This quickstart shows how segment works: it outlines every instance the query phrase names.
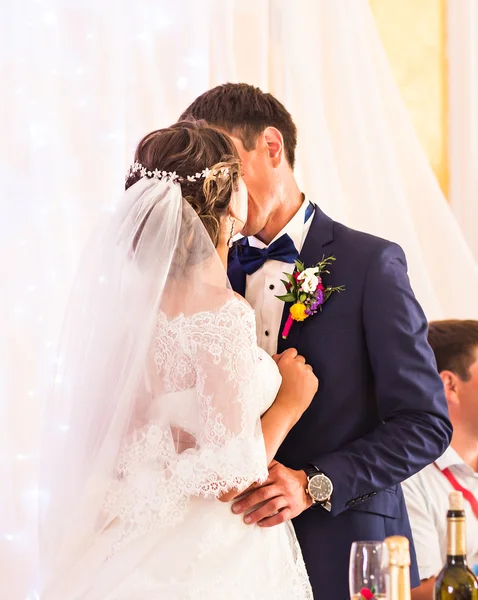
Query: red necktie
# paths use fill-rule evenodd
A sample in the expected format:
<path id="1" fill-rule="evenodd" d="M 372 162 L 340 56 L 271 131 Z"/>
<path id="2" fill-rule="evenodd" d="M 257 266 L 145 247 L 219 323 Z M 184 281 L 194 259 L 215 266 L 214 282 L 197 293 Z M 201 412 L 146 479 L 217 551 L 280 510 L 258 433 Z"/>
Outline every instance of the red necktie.
<path id="1" fill-rule="evenodd" d="M 437 469 L 441 471 L 443 475 L 447 478 L 450 483 L 455 490 L 462 492 L 463 496 L 469 503 L 473 511 L 476 518 L 478 518 L 478 502 L 474 495 L 468 490 L 459 484 L 455 477 L 451 472 L 449 468 L 445 468 L 444 470 L 441 470 L 436 463 L 434 463 Z"/>

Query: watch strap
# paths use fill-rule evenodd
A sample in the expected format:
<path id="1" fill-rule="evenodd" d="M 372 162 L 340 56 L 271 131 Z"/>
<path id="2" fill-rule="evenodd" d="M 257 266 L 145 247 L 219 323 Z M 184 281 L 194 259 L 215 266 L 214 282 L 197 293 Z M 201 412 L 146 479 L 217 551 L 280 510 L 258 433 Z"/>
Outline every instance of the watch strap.
<path id="1" fill-rule="evenodd" d="M 302 470 L 304 470 L 306 474 L 309 479 L 319 474 L 321 474 L 321 471 L 314 466 L 312 465 L 308 465 Z"/>

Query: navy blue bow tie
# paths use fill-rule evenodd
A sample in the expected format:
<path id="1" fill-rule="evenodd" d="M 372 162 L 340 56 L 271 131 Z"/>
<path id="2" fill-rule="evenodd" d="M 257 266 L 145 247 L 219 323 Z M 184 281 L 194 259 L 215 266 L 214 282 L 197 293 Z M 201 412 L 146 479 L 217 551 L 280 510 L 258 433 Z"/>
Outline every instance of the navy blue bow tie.
<path id="1" fill-rule="evenodd" d="M 269 246 L 264 248 L 251 247 L 247 239 L 241 240 L 239 250 L 237 256 L 238 260 L 246 274 L 251 275 L 261 268 L 267 260 L 274 260 L 287 263 L 293 263 L 299 258 L 299 254 L 292 240 L 288 234 L 284 234 Z M 305 212 L 304 224 L 306 223 L 315 211 L 314 205 L 310 202 Z"/>
<path id="2" fill-rule="evenodd" d="M 275 260 L 280 262 L 291 263 L 298 259 L 299 254 L 291 238 L 286 233 L 269 246 L 262 249 L 250 246 L 247 238 L 239 250 L 237 257 L 242 267 L 246 274 L 251 275 L 261 268 L 267 260 Z"/>

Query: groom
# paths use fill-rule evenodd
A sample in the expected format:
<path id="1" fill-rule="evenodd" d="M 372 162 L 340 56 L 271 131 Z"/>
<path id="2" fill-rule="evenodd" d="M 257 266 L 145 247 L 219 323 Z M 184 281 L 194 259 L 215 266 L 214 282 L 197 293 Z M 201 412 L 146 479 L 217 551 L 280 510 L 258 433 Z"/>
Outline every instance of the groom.
<path id="1" fill-rule="evenodd" d="M 256 311 L 258 343 L 272 355 L 292 347 L 305 357 L 320 380 L 320 388 L 310 407 L 285 440 L 270 468 L 269 481 L 233 506 L 234 512 L 246 514 L 243 521 L 270 527 L 292 517 L 316 598 L 348 600 L 348 559 L 353 540 L 381 540 L 390 535 L 405 535 L 412 541 L 409 523 L 400 483 L 439 457 L 450 444 L 451 430 L 443 388 L 427 340 L 427 321 L 410 287 L 404 253 L 398 245 L 348 228 L 332 220 L 302 194 L 293 175 L 297 134 L 291 115 L 277 99 L 248 84 L 225 84 L 208 91 L 194 101 L 181 118 L 203 119 L 229 132 L 239 152 L 249 193 L 249 216 L 244 241 L 232 254 L 228 276 L 235 290 L 246 297 Z M 316 265 L 323 257 L 336 257 L 323 281 L 326 286 L 344 286 L 346 291 L 333 293 L 320 312 L 292 325 L 288 339 L 281 336 L 290 308 L 275 297 L 284 293 L 283 272 L 293 273 L 295 258 L 300 257 L 306 268 Z M 412 546 L 412 585 L 420 584 Z M 260 507 L 247 516 L 248 509 L 264 502 Z"/>

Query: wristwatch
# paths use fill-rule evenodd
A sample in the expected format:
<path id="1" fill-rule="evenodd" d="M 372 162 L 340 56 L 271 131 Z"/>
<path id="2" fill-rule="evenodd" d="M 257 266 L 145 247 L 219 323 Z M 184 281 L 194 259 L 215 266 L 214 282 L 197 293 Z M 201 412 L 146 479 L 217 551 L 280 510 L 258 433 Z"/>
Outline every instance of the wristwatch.
<path id="1" fill-rule="evenodd" d="M 321 506 L 330 512 L 331 510 L 331 505 L 330 500 L 333 490 L 333 484 L 329 477 L 328 477 L 314 466 L 309 466 L 304 469 L 307 476 L 308 482 L 306 493 L 311 497 L 313 504 Z"/>

